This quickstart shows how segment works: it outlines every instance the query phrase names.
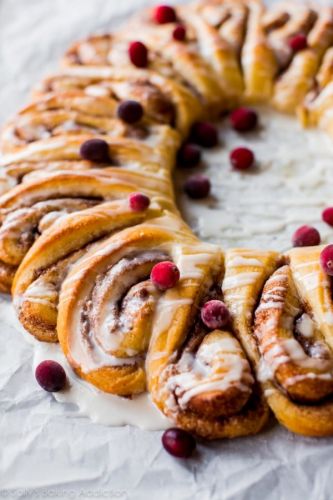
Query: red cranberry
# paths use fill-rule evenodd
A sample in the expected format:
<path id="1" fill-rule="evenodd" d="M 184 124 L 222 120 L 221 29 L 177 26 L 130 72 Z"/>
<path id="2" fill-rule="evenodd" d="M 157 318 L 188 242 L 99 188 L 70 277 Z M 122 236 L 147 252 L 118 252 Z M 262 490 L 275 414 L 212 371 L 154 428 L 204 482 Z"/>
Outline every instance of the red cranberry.
<path id="1" fill-rule="evenodd" d="M 210 181 L 205 175 L 197 174 L 192 176 L 187 179 L 184 185 L 184 190 L 189 197 L 193 199 L 201 199 L 206 197 L 209 195 L 211 187 Z"/>
<path id="2" fill-rule="evenodd" d="M 289 46 L 292 50 L 295 53 L 300 51 L 306 48 L 307 46 L 307 38 L 304 34 L 300 33 L 299 33 L 290 38 L 288 42 Z"/>
<path id="3" fill-rule="evenodd" d="M 245 170 L 253 166 L 255 159 L 254 153 L 249 149 L 245 147 L 238 147 L 231 151 L 230 156 L 230 161 L 234 169 L 241 170 Z"/>
<path id="4" fill-rule="evenodd" d="M 216 127 L 212 124 L 208 122 L 197 122 L 192 126 L 191 135 L 193 142 L 207 148 L 211 148 L 217 145 L 218 141 L 218 135 Z"/>
<path id="5" fill-rule="evenodd" d="M 307 225 L 305 225 L 298 228 L 294 233 L 292 237 L 292 243 L 294 247 L 315 246 L 320 244 L 320 235 L 317 229 Z"/>
<path id="6" fill-rule="evenodd" d="M 98 163 L 105 163 L 110 162 L 109 148 L 108 144 L 105 140 L 99 139 L 89 139 L 82 144 L 80 148 L 80 155 L 83 159 Z"/>
<path id="7" fill-rule="evenodd" d="M 179 280 L 180 276 L 179 270 L 173 262 L 169 261 L 164 261 L 157 264 L 152 268 L 151 275 L 151 279 L 154 285 L 160 290 L 166 290 L 175 286 Z"/>
<path id="8" fill-rule="evenodd" d="M 45 360 L 38 365 L 35 371 L 35 376 L 37 381 L 41 387 L 45 390 L 49 392 L 57 392 L 61 390 L 65 387 L 66 383 L 66 374 L 62 366 L 58 362 L 50 360 Z"/>
<path id="9" fill-rule="evenodd" d="M 328 224 L 328 225 L 333 226 L 333 207 L 329 207 L 325 209 L 324 209 L 322 213 L 322 220 Z"/>
<path id="10" fill-rule="evenodd" d="M 138 41 L 134 41 L 129 44 L 129 46 L 128 51 L 130 60 L 135 67 L 143 68 L 147 66 L 148 64 L 148 50 L 147 48 L 142 42 Z"/>
<path id="11" fill-rule="evenodd" d="M 180 166 L 185 167 L 194 167 L 198 165 L 200 163 L 201 159 L 201 151 L 197 145 L 189 143 L 184 143 L 186 144 L 183 144 L 178 153 L 178 162 Z"/>
<path id="12" fill-rule="evenodd" d="M 129 203 L 131 210 L 135 211 L 136 212 L 140 212 L 145 210 L 149 207 L 150 203 L 150 198 L 144 194 L 139 192 L 135 193 L 132 193 L 129 197 Z"/>
<path id="13" fill-rule="evenodd" d="M 241 107 L 234 110 L 230 115 L 230 121 L 233 128 L 237 131 L 242 132 L 246 132 L 254 129 L 257 125 L 258 121 L 258 117 L 256 112 L 249 108 Z"/>
<path id="14" fill-rule="evenodd" d="M 174 40 L 179 41 L 184 41 L 186 37 L 186 29 L 184 25 L 178 24 L 174 29 L 172 35 Z"/>
<path id="15" fill-rule="evenodd" d="M 221 328 L 227 325 L 230 319 L 230 315 L 227 307 L 222 301 L 218 300 L 210 300 L 204 304 L 201 310 L 201 318 L 203 322 L 208 328 L 213 329 Z"/>
<path id="16" fill-rule="evenodd" d="M 321 266 L 324 272 L 329 275 L 333 277 L 333 244 L 326 246 L 322 251 L 320 255 L 320 260 Z"/>
<path id="17" fill-rule="evenodd" d="M 180 458 L 189 458 L 193 453 L 196 447 L 196 443 L 195 439 L 192 435 L 185 431 L 181 429 L 175 428 L 170 428 L 163 433 L 162 438 L 162 443 L 166 451 L 173 456 Z"/>
<path id="18" fill-rule="evenodd" d="M 143 109 L 142 105 L 138 102 L 134 100 L 128 100 L 120 103 L 117 110 L 117 116 L 123 121 L 129 124 L 133 124 L 141 120 L 143 116 Z"/>
<path id="19" fill-rule="evenodd" d="M 154 13 L 154 19 L 156 23 L 161 24 L 171 23 L 175 22 L 177 18 L 175 9 L 172 7 L 168 5 L 160 5 L 155 8 Z"/>

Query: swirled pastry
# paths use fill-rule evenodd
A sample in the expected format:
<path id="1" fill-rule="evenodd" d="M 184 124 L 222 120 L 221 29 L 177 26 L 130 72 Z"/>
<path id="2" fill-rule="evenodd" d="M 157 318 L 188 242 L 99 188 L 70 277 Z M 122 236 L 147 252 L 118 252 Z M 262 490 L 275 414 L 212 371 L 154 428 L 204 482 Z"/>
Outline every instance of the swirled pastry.
<path id="1" fill-rule="evenodd" d="M 117 101 L 106 96 L 89 96 L 79 90 L 65 93 L 49 94 L 42 97 L 19 112 L 14 119 L 5 126 L 2 133 L 0 145 L 3 153 L 12 153 L 19 152 L 23 146 L 52 137 L 88 134 L 104 135 L 117 138 L 123 137 L 138 140 L 153 146 L 159 143 L 161 137 L 167 129 L 166 125 L 155 125 L 145 117 L 136 124 L 129 125 L 117 117 Z"/>
<path id="2" fill-rule="evenodd" d="M 148 10 L 141 15 L 136 17 L 122 30 L 115 34 L 96 36 L 91 37 L 81 42 L 77 43 L 66 53 L 64 64 L 83 64 L 87 65 L 108 64 L 118 68 L 131 68 L 131 64 L 128 58 L 128 44 L 133 38 L 133 33 L 140 33 L 140 38 L 147 46 L 149 50 L 149 69 L 183 84 L 189 89 L 193 89 L 203 102 L 206 108 L 215 113 L 222 109 L 223 87 L 213 67 L 201 54 L 201 44 L 197 42 L 197 33 L 194 27 L 188 22 L 192 30 L 189 41 L 179 42 L 172 38 L 173 23 L 157 26 L 152 20 L 152 11 Z M 178 11 L 179 18 L 186 16 L 186 7 Z M 211 43 L 220 42 L 212 36 Z M 195 17 L 195 11 L 191 15 Z"/>
<path id="3" fill-rule="evenodd" d="M 12 291 L 14 303 L 19 319 L 26 330 L 41 341 L 56 342 L 58 338 L 56 328 L 58 309 L 59 293 L 63 282 L 73 264 L 86 254 L 90 248 L 97 246 L 102 239 L 124 228 L 138 224 L 163 213 L 160 207 L 154 203 L 146 210 L 141 212 L 136 212 L 130 209 L 127 198 L 103 203 L 81 212 L 79 216 L 75 214 L 71 214 L 61 219 L 42 234 L 24 258 L 15 276 Z"/>
<path id="4" fill-rule="evenodd" d="M 151 283 L 149 277 L 152 268 L 156 263 L 181 256 L 183 246 L 187 244 L 195 245 L 196 241 L 187 227 L 177 218 L 167 216 L 121 231 L 92 248 L 71 270 L 62 287 L 59 301 L 58 334 L 62 348 L 70 363 L 78 374 L 104 391 L 125 395 L 141 392 L 145 389 L 145 380 L 144 359 L 150 336 L 153 323 L 153 315 L 161 294 Z"/>
<path id="5" fill-rule="evenodd" d="M 9 292 L 13 276 L 17 267 L 30 247 L 34 243 L 41 233 L 66 213 L 77 212 L 113 199 L 126 199 L 134 192 L 139 191 L 145 193 L 150 198 L 153 205 L 163 207 L 170 210 L 174 210 L 171 182 L 167 183 L 165 179 L 114 167 L 99 171 L 78 172 L 62 171 L 36 176 L 31 180 L 16 187 L 0 198 L 0 290 Z"/>
<path id="6" fill-rule="evenodd" d="M 269 44 L 267 36 L 264 29 L 262 19 L 264 11 L 263 4 L 254 0 L 248 2 L 249 6 L 249 10 L 244 44 L 242 48 L 241 61 L 244 77 L 245 87 L 244 100 L 251 102 L 268 102 L 272 96 L 273 90 L 274 79 L 277 73 L 277 63 L 272 49 Z"/>
<path id="7" fill-rule="evenodd" d="M 151 70 L 141 70 L 134 68 L 115 68 L 108 66 L 67 66 L 55 75 L 49 77 L 41 83 L 34 93 L 37 97 L 46 93 L 81 91 L 90 96 L 102 96 L 111 98 L 119 101 L 129 99 L 133 99 L 141 103 L 148 119 L 157 124 L 167 124 L 176 128 L 183 136 L 187 136 L 190 126 L 201 116 L 201 108 L 199 100 L 192 90 L 181 83 L 171 79 Z"/>
<path id="8" fill-rule="evenodd" d="M 114 138 L 105 136 L 86 134 L 82 133 L 77 135 L 71 134 L 67 136 L 51 137 L 23 145 L 14 153 L 4 155 L 0 160 L 0 192 L 5 192 L 23 179 L 26 175 L 36 171 L 55 170 L 78 170 L 94 168 L 104 169 L 109 166 L 120 166 L 124 169 L 135 170 L 142 172 L 157 174 L 162 178 L 169 179 L 170 172 L 174 165 L 176 152 L 179 144 L 179 135 L 169 127 L 160 126 L 151 143 L 144 143 L 137 140 L 125 138 Z M 80 147 L 86 141 L 95 137 L 108 141 L 110 162 L 106 163 L 96 163 L 82 160 L 80 153 Z"/>
<path id="9" fill-rule="evenodd" d="M 212 251 L 208 245 L 201 245 L 183 248 L 181 261 L 184 267 L 180 284 L 163 296 L 157 306 L 151 341 L 146 363 L 149 389 L 155 402 L 161 410 L 179 426 L 207 438 L 233 437 L 256 433 L 262 428 L 267 419 L 267 409 L 260 388 L 254 379 L 251 366 L 244 353 L 230 326 L 222 330 L 209 331 L 200 320 L 200 306 L 209 300 L 222 298 L 221 289 L 219 285 L 223 271 L 221 257 Z M 238 316 L 241 321 L 242 312 Z"/>
<path id="10" fill-rule="evenodd" d="M 333 307 L 331 293 L 331 285 L 328 278 L 321 269 L 319 257 L 322 247 L 295 248 L 287 253 L 287 264 L 278 269 L 267 281 L 264 287 L 259 305 L 255 313 L 255 325 L 254 334 L 258 344 L 261 357 L 259 368 L 259 376 L 262 380 L 268 402 L 280 422 L 293 432 L 313 436 L 331 435 L 333 431 L 333 405 L 332 401 L 333 389 L 333 359 L 332 348 L 333 344 L 332 329 Z"/>
<path id="11" fill-rule="evenodd" d="M 326 50 L 333 44 L 333 9 L 329 7 L 323 7 L 316 11 L 303 4 L 287 4 L 279 5 L 275 23 L 279 18 L 282 22 L 283 13 L 285 21 L 280 27 L 277 23 L 277 29 L 274 29 L 274 19 L 268 20 L 269 38 L 271 43 L 275 49 L 281 67 L 284 71 L 279 77 L 274 87 L 273 105 L 281 111 L 294 113 L 297 108 L 303 101 L 306 95 L 313 87 L 316 74 Z M 307 34 L 307 48 L 294 54 L 288 44 L 289 38 L 299 33 Z"/>
<path id="12" fill-rule="evenodd" d="M 333 104 L 333 48 L 329 48 L 326 52 L 323 58 L 322 63 L 318 71 L 314 88 L 309 92 L 303 102 L 298 108 L 297 112 L 302 124 L 307 127 L 312 126 L 317 126 L 325 130 L 331 135 L 333 134 L 333 122 L 332 118 L 333 114 L 332 108 Z"/>

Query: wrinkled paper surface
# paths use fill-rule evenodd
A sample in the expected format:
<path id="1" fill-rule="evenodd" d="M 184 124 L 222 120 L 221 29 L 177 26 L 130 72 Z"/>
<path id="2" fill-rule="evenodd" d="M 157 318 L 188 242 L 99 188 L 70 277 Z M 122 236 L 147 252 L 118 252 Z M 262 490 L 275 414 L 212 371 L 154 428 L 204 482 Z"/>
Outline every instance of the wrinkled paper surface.
<path id="1" fill-rule="evenodd" d="M 175 460 L 162 450 L 159 432 L 148 432 L 131 427 L 113 428 L 95 424 L 86 418 L 78 415 L 74 406 L 58 404 L 35 383 L 32 371 L 32 348 L 18 331 L 9 300 L 0 298 L 0 498 L 115 498 L 192 500 L 197 499 L 253 500 L 332 499 L 333 440 L 306 439 L 292 435 L 273 422 L 260 436 L 210 444 L 199 444 L 197 456 L 188 461 Z M 135 9 L 150 2 L 139 0 L 0 0 L 0 117 L 1 123 L 26 102 L 31 88 L 44 75 L 57 69 L 57 63 L 65 49 L 75 40 L 94 32 L 103 32 L 115 26 Z"/>

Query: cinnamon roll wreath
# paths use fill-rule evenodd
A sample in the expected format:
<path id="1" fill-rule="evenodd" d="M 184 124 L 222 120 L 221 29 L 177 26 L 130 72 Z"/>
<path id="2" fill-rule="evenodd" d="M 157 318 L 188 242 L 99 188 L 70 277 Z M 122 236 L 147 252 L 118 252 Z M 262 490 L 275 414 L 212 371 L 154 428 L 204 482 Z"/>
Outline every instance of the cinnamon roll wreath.
<path id="1" fill-rule="evenodd" d="M 304 126 L 318 126 L 333 134 L 333 9 L 284 1 L 267 10 L 259 0 L 206 0 L 171 9 L 171 19 L 158 20 L 153 9 L 136 16 L 116 33 L 94 36 L 75 44 L 66 52 L 60 72 L 45 79 L 33 92 L 32 102 L 5 125 L 0 140 L 1 148 L 0 247 L 0 289 L 8 292 L 11 286 L 16 313 L 25 329 L 41 341 L 58 342 L 75 373 L 104 392 L 131 397 L 147 389 L 158 408 L 179 427 L 210 439 L 258 433 L 268 420 L 269 406 L 282 424 L 294 432 L 312 436 L 333 435 L 333 308 L 330 279 L 318 264 L 322 247 L 296 248 L 283 255 L 267 250 L 232 249 L 224 253 L 219 247 L 200 242 L 181 219 L 174 201 L 171 176 L 179 145 L 190 135 L 194 123 L 246 103 L 267 103 L 284 112 L 297 114 Z M 155 265 L 171 261 L 179 271 L 179 280 L 167 289 L 159 288 L 150 277 Z M 204 321 L 201 313 L 209 301 L 224 301 L 231 318 L 218 328 Z M 119 113 L 121 103 L 134 100 L 140 112 L 134 120 Z M 134 211 L 128 197 L 138 191 L 150 199 L 150 205 Z M 83 155 L 83 149 L 95 142 L 103 143 L 103 155 Z M 128 48 L 138 32 L 140 53 L 132 55 Z"/>

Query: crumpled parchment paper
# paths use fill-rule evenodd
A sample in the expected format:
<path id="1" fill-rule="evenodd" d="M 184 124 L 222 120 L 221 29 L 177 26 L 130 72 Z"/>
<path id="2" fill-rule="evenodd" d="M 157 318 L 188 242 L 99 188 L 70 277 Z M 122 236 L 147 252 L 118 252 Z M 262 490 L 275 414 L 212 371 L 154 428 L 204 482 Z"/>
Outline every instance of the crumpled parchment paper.
<path id="1" fill-rule="evenodd" d="M 333 440 L 307 439 L 292 435 L 273 422 L 260 436 L 210 444 L 199 444 L 196 456 L 188 461 L 179 461 L 165 453 L 160 442 L 160 432 L 148 432 L 131 427 L 113 428 L 95 424 L 86 418 L 78 416 L 75 407 L 62 405 L 53 400 L 52 396 L 41 390 L 35 382 L 32 370 L 32 349 L 17 329 L 9 299 L 0 298 L 0 498 L 84 498 L 156 499 L 189 500 L 285 500 L 309 499 L 324 500 L 332 498 Z M 134 10 L 149 2 L 141 0 L 0 0 L 0 117 L 1 123 L 26 102 L 31 88 L 44 75 L 56 69 L 59 58 L 72 41 L 94 32 L 105 31 L 115 26 Z"/>

